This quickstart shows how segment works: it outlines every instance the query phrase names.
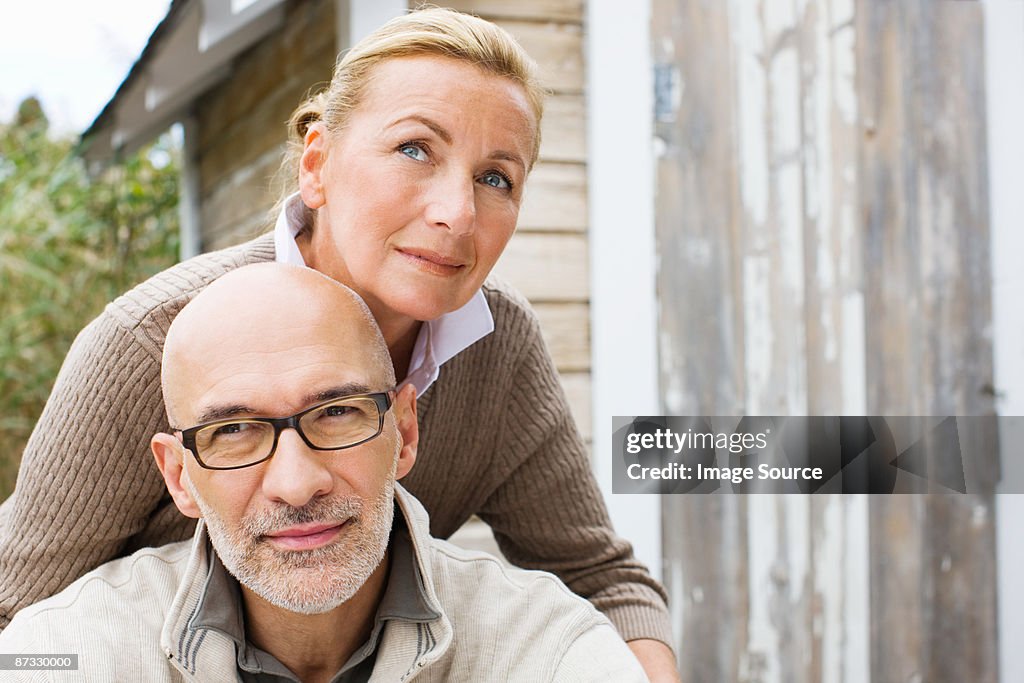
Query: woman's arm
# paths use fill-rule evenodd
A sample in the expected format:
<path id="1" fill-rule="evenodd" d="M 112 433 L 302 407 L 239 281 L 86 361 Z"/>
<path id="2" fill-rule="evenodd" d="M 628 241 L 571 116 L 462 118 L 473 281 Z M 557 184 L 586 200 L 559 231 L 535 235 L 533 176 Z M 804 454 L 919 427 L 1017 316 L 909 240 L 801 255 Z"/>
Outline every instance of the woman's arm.
<path id="1" fill-rule="evenodd" d="M 6 626 L 17 611 L 60 590 L 86 572 L 127 551 L 184 539 L 190 535 L 195 523 L 181 516 L 171 502 L 148 447 L 152 434 L 168 430 L 160 385 L 160 361 L 165 333 L 175 315 L 198 291 L 227 271 L 249 263 L 274 259 L 273 236 L 268 234 L 247 243 L 197 257 L 159 273 L 108 305 L 105 311 L 79 334 L 64 362 L 48 401 L 23 453 L 14 495 L 0 508 L 0 629 Z"/>
<path id="2" fill-rule="evenodd" d="M 507 397 L 504 447 L 520 451 L 507 459 L 521 458 L 523 450 L 529 453 L 492 494 L 478 513 L 491 527 L 504 555 L 515 565 L 554 572 L 576 593 L 588 599 L 613 622 L 626 641 L 645 638 L 672 642 L 664 589 L 633 555 L 630 543 L 614 534 L 585 449 L 545 349 L 533 348 L 522 360 L 512 394 Z"/>
<path id="3" fill-rule="evenodd" d="M 479 508 L 479 516 L 491 525 L 502 551 L 512 563 L 525 567 L 555 572 L 574 592 L 587 598 L 611 620 L 625 640 L 651 639 L 671 644 L 671 631 L 664 589 L 634 557 L 629 543 L 614 533 L 584 445 L 577 430 L 555 368 L 542 337 L 536 317 L 516 293 L 497 288 L 489 296 L 496 326 L 495 335 L 509 338 L 494 344 L 491 374 L 502 385 L 499 397 L 501 424 L 482 426 L 497 431 L 493 463 L 515 463 Z M 508 369 L 508 376 L 497 369 L 500 359 Z"/>
<path id="4" fill-rule="evenodd" d="M 82 330 L 64 362 L 52 392 L 22 455 L 15 495 L 5 503 L 4 524 L 0 531 L 0 628 L 5 627 L 17 611 L 64 588 L 82 574 L 119 554 L 128 538 L 142 530 L 164 491 L 162 481 L 148 451 L 148 438 L 166 422 L 160 392 L 159 358 L 136 342 L 136 336 L 107 311 Z"/>
<path id="5" fill-rule="evenodd" d="M 511 563 L 524 567 L 554 572 L 576 593 L 587 598 L 613 622 L 652 681 L 671 683 L 679 680 L 671 645 L 671 630 L 664 589 L 634 557 L 629 542 L 615 536 L 584 445 L 576 428 L 555 369 L 534 316 L 529 311 L 528 324 L 520 325 L 515 335 L 521 338 L 514 374 L 502 401 L 504 410 L 495 460 L 519 463 L 488 498 L 478 513 L 492 528 L 499 546 Z"/>

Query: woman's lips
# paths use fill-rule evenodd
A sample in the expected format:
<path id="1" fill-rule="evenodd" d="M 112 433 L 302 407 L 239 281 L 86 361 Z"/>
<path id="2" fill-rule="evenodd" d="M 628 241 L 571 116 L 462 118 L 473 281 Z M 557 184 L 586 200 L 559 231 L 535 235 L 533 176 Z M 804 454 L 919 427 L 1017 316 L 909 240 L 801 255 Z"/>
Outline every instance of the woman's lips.
<path id="1" fill-rule="evenodd" d="M 398 248 L 398 252 L 410 262 L 429 273 L 445 276 L 457 274 L 465 267 L 465 262 L 460 259 L 442 254 L 429 250 L 414 248 Z"/>
<path id="2" fill-rule="evenodd" d="M 340 524 L 315 524 L 299 525 L 276 531 L 265 536 L 272 544 L 282 549 L 293 550 L 307 550 L 317 548 L 332 542 L 346 525 L 347 521 Z"/>

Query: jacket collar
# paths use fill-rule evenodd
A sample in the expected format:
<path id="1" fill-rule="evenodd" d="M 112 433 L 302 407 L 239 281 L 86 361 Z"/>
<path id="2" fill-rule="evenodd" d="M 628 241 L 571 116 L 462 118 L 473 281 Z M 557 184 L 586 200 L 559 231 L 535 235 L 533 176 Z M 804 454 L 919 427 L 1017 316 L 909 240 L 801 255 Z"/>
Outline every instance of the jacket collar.
<path id="1" fill-rule="evenodd" d="M 188 564 L 161 631 L 161 647 L 171 663 L 188 680 L 235 680 L 237 676 L 235 641 L 220 630 L 202 627 L 195 624 L 211 567 L 210 546 L 205 523 L 200 520 L 193 538 Z M 422 622 L 390 621 L 379 645 L 373 680 L 394 680 L 408 680 L 412 674 L 444 655 L 452 643 L 453 629 L 436 593 L 431 561 L 432 541 L 429 532 L 429 518 L 423 506 L 400 485 L 395 483 L 395 499 L 398 510 L 404 515 L 412 545 L 414 558 L 422 578 L 427 607 L 434 612 L 435 618 Z"/>

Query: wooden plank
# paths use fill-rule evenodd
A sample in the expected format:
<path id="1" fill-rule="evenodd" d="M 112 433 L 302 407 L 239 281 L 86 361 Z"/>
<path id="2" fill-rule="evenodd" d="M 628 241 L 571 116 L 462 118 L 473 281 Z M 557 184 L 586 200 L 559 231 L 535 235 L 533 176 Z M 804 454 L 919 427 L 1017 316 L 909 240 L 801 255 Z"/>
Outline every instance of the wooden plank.
<path id="1" fill-rule="evenodd" d="M 264 233 L 267 228 L 266 214 L 262 212 L 255 212 L 248 215 L 240 216 L 231 222 L 222 226 L 221 230 L 209 237 L 209 242 L 204 242 L 202 246 L 204 251 L 211 251 L 239 244 L 250 240 Z"/>
<path id="2" fill-rule="evenodd" d="M 869 497 L 837 494 L 824 494 L 811 497 L 811 594 L 813 617 L 813 635 L 810 665 L 813 680 L 847 683 L 864 683 L 868 682 L 870 629 L 868 607 L 870 600 L 868 549 L 868 515 Z"/>
<path id="3" fill-rule="evenodd" d="M 724 4 L 655 0 L 651 25 L 653 56 L 662 90 L 655 121 L 656 177 L 656 230 L 661 264 L 658 275 L 659 307 L 661 384 L 666 414 L 688 415 L 726 415 L 743 413 L 744 361 L 740 263 L 738 245 L 741 216 L 736 163 L 733 89 L 721 86 L 734 80 L 727 67 L 732 61 L 728 12 Z M 698 680 L 710 680 L 711 672 L 704 667 Z M 693 329 L 701 329 L 701 335 L 691 335 Z"/>
<path id="4" fill-rule="evenodd" d="M 244 120 L 226 132 L 225 137 L 201 151 L 197 159 L 200 177 L 200 196 L 205 200 L 216 192 L 217 188 L 239 171 L 255 163 L 271 151 L 278 161 L 271 174 L 280 170 L 285 151 L 286 133 L 281 116 L 285 107 L 263 108 L 250 119 Z M 281 98 L 276 98 L 279 103 L 283 103 Z"/>
<path id="5" fill-rule="evenodd" d="M 500 21 L 496 23 L 510 32 L 520 43 L 525 50 L 540 66 L 541 83 L 547 88 L 557 93 L 582 94 L 584 86 L 584 71 L 582 41 L 582 26 L 571 23 L 539 23 L 520 21 Z"/>
<path id="6" fill-rule="evenodd" d="M 586 166 L 573 163 L 551 163 L 540 161 L 534 168 L 528 180 L 518 222 L 518 229 L 524 231 L 539 231 L 584 232 L 588 227 Z"/>
<path id="7" fill-rule="evenodd" d="M 932 3 L 915 0 L 904 3 L 859 3 L 856 43 L 873 47 L 857 52 L 863 132 L 861 205 L 865 223 L 865 293 L 867 308 L 866 361 L 868 409 L 878 414 L 954 415 L 992 414 L 993 394 L 981 390 L 992 378 L 989 250 L 986 174 L 982 10 L 978 3 Z M 993 495 L 984 493 L 966 496 L 903 496 L 882 498 L 872 508 L 872 679 L 997 681 L 996 581 Z"/>
<path id="8" fill-rule="evenodd" d="M 589 295 L 587 240 L 583 235 L 532 233 L 515 234 L 493 271 L 512 284 L 532 302 L 585 302 Z"/>
<path id="9" fill-rule="evenodd" d="M 588 444 L 592 439 L 591 404 L 591 381 L 589 373 L 566 372 L 560 374 L 560 379 L 568 400 L 571 411 L 581 435 Z"/>
<path id="10" fill-rule="evenodd" d="M 544 338 L 556 366 L 560 372 L 588 372 L 591 366 L 590 345 L 590 336 L 589 305 L 580 303 L 538 303 L 533 307 L 539 318 Z"/>
<path id="11" fill-rule="evenodd" d="M 205 197 L 201 207 L 201 223 L 204 227 L 203 246 L 205 250 L 237 243 L 240 237 L 250 238 L 272 227 L 274 218 L 270 212 L 276 200 L 276 192 L 271 182 L 280 162 L 280 153 L 274 148 L 248 165 L 240 168 L 226 178 Z M 246 233 L 239 233 L 243 225 Z M 249 234 L 253 229 L 257 233 Z"/>
<path id="12" fill-rule="evenodd" d="M 862 242 L 857 224 L 857 106 L 854 49 L 854 4 L 852 0 L 809 1 L 798 3 L 799 20 L 795 40 L 799 55 L 800 161 L 803 186 L 802 213 L 804 248 L 804 301 L 806 390 L 807 412 L 812 415 L 864 415 L 863 326 Z M 812 499 L 809 550 L 812 565 L 803 605 L 804 628 L 798 636 L 810 656 L 805 661 L 803 680 L 854 683 L 866 682 L 870 659 L 868 517 L 865 501 L 852 497 L 830 496 Z"/>
<path id="13" fill-rule="evenodd" d="M 656 181 L 656 229 L 660 264 L 658 276 L 660 344 L 659 359 L 663 412 L 671 415 L 742 415 L 744 351 L 737 242 L 741 217 L 736 163 L 731 31 L 726 3 L 655 0 L 652 4 L 651 43 L 658 87 L 655 117 Z M 664 579 L 668 591 L 682 678 L 688 681 L 724 681 L 759 680 L 747 653 L 749 606 L 747 497 L 673 495 L 662 499 Z"/>
<path id="14" fill-rule="evenodd" d="M 556 94 L 546 98 L 544 114 L 541 125 L 541 147 L 539 153 L 540 160 L 548 161 L 577 162 L 582 163 L 586 161 L 586 121 L 585 102 L 582 95 L 570 94 Z"/>
<path id="15" fill-rule="evenodd" d="M 872 637 L 871 679 L 875 680 L 884 665 L 886 678 L 892 677 L 898 680 L 935 680 L 925 676 L 922 658 L 927 645 L 925 616 L 928 602 L 925 589 L 934 589 L 933 585 L 926 586 L 925 581 L 932 573 L 921 564 L 931 556 L 923 534 L 925 522 L 925 496 L 876 496 L 869 507 L 870 527 L 871 583 L 872 587 L 870 608 Z"/>
<path id="16" fill-rule="evenodd" d="M 444 3 L 444 6 L 479 16 L 492 21 L 511 19 L 524 20 L 573 22 L 580 23 L 583 19 L 583 0 L 518 0 L 511 2 L 500 0 L 453 0 Z M 419 5 L 432 3 L 417 3 Z"/>
<path id="17" fill-rule="evenodd" d="M 330 79 L 336 55 L 336 43 L 334 13 L 335 2 L 331 0 L 316 0 L 315 2 L 291 3 L 283 26 L 240 55 L 233 64 L 233 73 L 227 80 L 198 102 L 204 121 L 201 131 L 200 147 L 205 148 L 226 129 L 246 118 L 268 98 L 274 96 L 283 89 L 294 88 L 302 92 L 320 82 Z M 312 66 L 315 75 L 301 78 L 298 85 L 293 85 L 297 75 L 307 73 Z M 288 114 L 300 100 L 296 95 Z"/>
<path id="18" fill-rule="evenodd" d="M 748 503 L 749 524 L 748 541 L 750 547 L 750 617 L 748 649 L 752 656 L 759 653 L 765 665 L 761 672 L 764 680 L 817 682 L 821 678 L 812 669 L 819 631 L 814 628 L 812 618 L 815 599 L 813 592 L 811 556 L 814 521 L 811 516 L 812 497 L 789 495 L 754 496 Z"/>
<path id="19" fill-rule="evenodd" d="M 748 496 L 708 496 L 695 494 L 665 496 L 663 502 L 662 546 L 665 566 L 663 580 L 670 593 L 669 609 L 671 613 L 681 674 L 685 681 L 738 681 L 763 679 L 741 675 L 752 667 L 756 672 L 757 661 L 750 662 L 743 645 L 747 640 L 748 609 L 750 605 L 747 554 Z"/>
<path id="20" fill-rule="evenodd" d="M 278 88 L 270 93 L 242 118 L 210 138 L 201 149 L 199 160 L 201 193 L 208 193 L 226 176 L 242 165 L 246 165 L 272 148 L 282 149 L 287 139 L 287 120 L 307 91 L 310 85 L 323 77 L 325 65 L 312 61 L 291 75 L 288 80 L 278 84 Z M 210 126 L 215 119 L 212 111 L 221 98 L 218 94 L 215 99 L 210 101 L 210 110 L 202 103 L 199 108 L 200 127 Z"/>
<path id="21" fill-rule="evenodd" d="M 741 0 L 736 3 L 737 125 L 745 132 L 740 137 L 737 152 L 743 173 L 739 176 L 743 215 L 738 246 L 742 267 L 742 304 L 745 350 L 745 411 L 752 414 L 807 414 L 804 296 L 803 187 L 800 147 L 801 118 L 798 85 L 800 80 L 798 43 L 791 39 L 799 21 L 794 4 L 767 3 L 762 12 L 754 13 Z"/>
<path id="22" fill-rule="evenodd" d="M 865 9 L 857 25 L 862 38 L 877 41 L 878 50 L 863 54 L 857 71 L 872 74 L 862 80 L 865 180 L 861 203 L 867 222 L 867 254 L 868 335 L 869 402 L 878 407 L 898 406 L 909 414 L 990 414 L 994 408 L 991 394 L 980 391 L 991 380 L 991 349 L 985 331 L 991 320 L 984 114 L 978 107 L 984 100 L 984 74 L 982 65 L 981 8 L 973 3 L 929 3 L 917 1 L 906 5 Z M 910 79 L 920 86 L 906 92 L 900 87 Z"/>
<path id="23" fill-rule="evenodd" d="M 806 339 L 807 403 L 809 414 L 838 415 L 865 414 L 864 384 L 863 244 L 857 224 L 858 200 L 857 157 L 859 134 L 857 115 L 854 48 L 855 38 L 853 0 L 830 0 L 826 2 L 807 2 L 797 31 L 800 58 L 801 162 L 805 190 L 803 205 Z"/>

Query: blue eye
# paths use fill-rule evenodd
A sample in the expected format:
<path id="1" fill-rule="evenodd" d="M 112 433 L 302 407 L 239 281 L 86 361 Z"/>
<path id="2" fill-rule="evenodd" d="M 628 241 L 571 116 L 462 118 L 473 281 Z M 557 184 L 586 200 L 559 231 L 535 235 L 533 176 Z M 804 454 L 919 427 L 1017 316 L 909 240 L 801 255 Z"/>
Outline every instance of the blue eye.
<path id="1" fill-rule="evenodd" d="M 420 144 L 405 143 L 398 148 L 401 153 L 417 161 L 427 161 L 427 156 L 426 152 Z"/>
<path id="2" fill-rule="evenodd" d="M 488 172 L 480 178 L 480 181 L 487 185 L 500 189 L 511 189 L 512 186 L 510 181 L 507 177 L 500 173 L 494 172 Z"/>

